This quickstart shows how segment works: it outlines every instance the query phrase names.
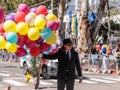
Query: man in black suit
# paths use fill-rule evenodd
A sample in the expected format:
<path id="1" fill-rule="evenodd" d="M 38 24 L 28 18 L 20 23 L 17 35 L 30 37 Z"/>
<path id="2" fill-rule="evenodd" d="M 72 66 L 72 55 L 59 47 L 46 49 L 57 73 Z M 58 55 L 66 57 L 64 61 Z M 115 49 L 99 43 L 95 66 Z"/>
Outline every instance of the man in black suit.
<path id="1" fill-rule="evenodd" d="M 75 73 L 75 65 L 79 76 L 79 83 L 83 82 L 82 81 L 82 74 L 81 70 L 80 65 L 78 54 L 76 51 L 75 52 L 72 46 L 72 43 L 70 39 L 64 39 L 63 41 L 63 45 L 55 54 L 51 55 L 44 55 L 43 53 L 43 58 L 48 59 L 52 59 L 50 60 L 54 59 L 58 59 L 58 67 L 57 78 L 58 76 L 57 85 L 57 90 L 64 90 L 66 84 L 66 89 L 69 90 L 74 90 Z"/>

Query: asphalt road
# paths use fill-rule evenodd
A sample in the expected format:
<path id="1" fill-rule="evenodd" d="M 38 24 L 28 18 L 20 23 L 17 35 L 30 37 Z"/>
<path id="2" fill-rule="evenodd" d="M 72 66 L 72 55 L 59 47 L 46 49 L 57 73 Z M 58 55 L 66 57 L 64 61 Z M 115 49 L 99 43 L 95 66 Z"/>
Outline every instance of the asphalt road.
<path id="1" fill-rule="evenodd" d="M 29 83 L 25 83 L 25 76 L 23 75 L 22 68 L 21 70 L 18 62 L 10 62 L 0 61 L 0 90 L 4 90 L 9 84 L 11 86 L 11 90 L 34 90 L 34 86 L 32 78 Z M 75 85 L 75 89 L 73 90 L 120 90 L 120 76 L 111 75 L 99 74 L 92 72 L 83 72 L 83 77 L 84 75 L 83 82 L 80 84 L 79 84 L 77 79 L 76 78 Z M 39 89 L 37 90 L 57 90 L 57 83 L 56 85 L 57 81 L 55 78 L 54 78 L 47 80 L 45 80 L 41 78 L 40 81 Z"/>

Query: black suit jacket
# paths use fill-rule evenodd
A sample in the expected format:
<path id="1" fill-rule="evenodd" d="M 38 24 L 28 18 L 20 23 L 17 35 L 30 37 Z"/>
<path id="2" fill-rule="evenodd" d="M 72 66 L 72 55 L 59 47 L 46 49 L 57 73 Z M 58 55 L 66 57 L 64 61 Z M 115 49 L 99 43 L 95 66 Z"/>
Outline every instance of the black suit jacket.
<path id="1" fill-rule="evenodd" d="M 58 52 L 52 55 L 47 55 L 43 54 L 43 58 L 48 59 L 52 59 L 50 60 L 54 59 L 58 59 L 58 68 L 57 77 L 61 79 L 63 79 L 74 80 L 75 78 L 75 65 L 76 67 L 79 77 L 82 77 L 82 72 L 81 71 L 79 59 L 78 54 L 76 51 L 72 50 L 71 51 L 71 57 L 70 61 L 69 58 L 67 56 L 65 51 L 61 50 L 58 51 Z"/>

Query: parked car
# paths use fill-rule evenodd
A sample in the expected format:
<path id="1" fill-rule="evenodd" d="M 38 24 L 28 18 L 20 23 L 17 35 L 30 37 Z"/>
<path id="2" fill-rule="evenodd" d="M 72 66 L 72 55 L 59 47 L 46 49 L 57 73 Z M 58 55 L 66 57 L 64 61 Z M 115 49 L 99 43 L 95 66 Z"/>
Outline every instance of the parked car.
<path id="1" fill-rule="evenodd" d="M 56 77 L 57 75 L 57 70 L 58 60 L 49 60 L 43 59 L 42 61 L 41 59 L 41 63 L 39 60 L 36 62 L 39 63 L 39 61 L 41 65 L 40 73 L 43 77 L 44 79 L 48 79 L 52 76 Z M 23 57 L 25 58 L 20 58 L 20 66 L 23 70 L 23 73 L 26 75 L 29 68 L 32 68 L 32 61 L 31 63 L 32 59 L 33 58 L 27 57 Z"/>

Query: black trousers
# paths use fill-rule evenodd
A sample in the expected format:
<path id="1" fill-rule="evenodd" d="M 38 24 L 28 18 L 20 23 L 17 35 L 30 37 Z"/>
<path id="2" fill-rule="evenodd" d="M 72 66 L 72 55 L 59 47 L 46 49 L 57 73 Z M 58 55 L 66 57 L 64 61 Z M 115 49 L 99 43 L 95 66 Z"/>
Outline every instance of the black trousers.
<path id="1" fill-rule="evenodd" d="M 58 79 L 57 82 L 57 90 L 64 90 L 65 88 L 66 85 L 66 90 L 74 90 L 74 80 L 68 80 Z"/>

